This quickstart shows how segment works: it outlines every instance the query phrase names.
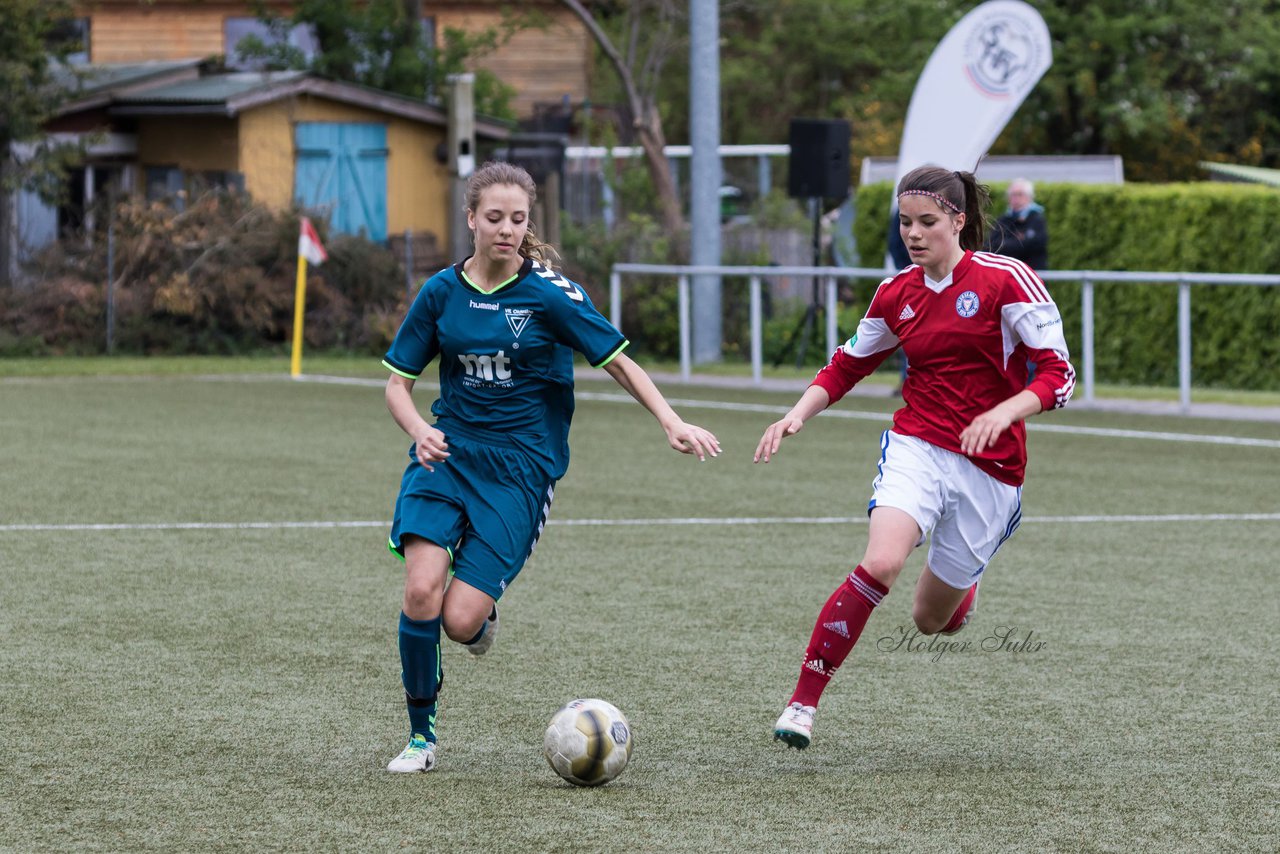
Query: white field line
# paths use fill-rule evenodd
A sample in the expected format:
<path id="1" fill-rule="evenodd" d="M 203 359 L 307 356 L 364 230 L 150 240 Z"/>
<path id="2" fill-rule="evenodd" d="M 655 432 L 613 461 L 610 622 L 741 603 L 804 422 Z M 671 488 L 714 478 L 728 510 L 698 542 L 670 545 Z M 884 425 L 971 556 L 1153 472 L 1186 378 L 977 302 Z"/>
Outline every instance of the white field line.
<path id="1" fill-rule="evenodd" d="M 390 520 L 367 521 L 191 522 L 156 523 L 46 524 L 22 524 L 0 525 L 0 533 L 97 531 L 102 532 L 125 531 L 236 530 L 326 529 L 390 528 Z M 724 526 L 867 524 L 866 516 L 843 517 L 736 517 L 595 519 L 591 518 L 577 519 L 549 520 L 549 525 L 560 527 Z M 1130 514 L 1024 517 L 1021 524 L 1071 524 L 1225 522 L 1280 521 L 1280 513 L 1241 513 L 1237 514 L 1168 514 L 1146 515 Z"/>
<path id="2" fill-rule="evenodd" d="M 1051 424 L 1030 421 L 1027 425 L 1028 431 L 1051 433 L 1158 441 L 1269 448 L 1280 449 L 1280 440 L 1201 434 L 1166 432 Z M 672 407 L 748 412 L 775 415 L 782 415 L 790 411 L 790 406 L 678 398 L 667 398 Z M 834 408 L 821 413 L 822 417 L 890 423 L 892 419 L 891 413 L 867 412 Z M 341 385 L 384 386 L 385 381 L 368 379 L 318 376 L 302 376 L 299 381 Z M 617 403 L 634 403 L 633 397 L 622 393 L 577 391 L 575 395 L 578 400 Z M 434 388 L 434 384 L 423 383 L 425 387 Z"/>

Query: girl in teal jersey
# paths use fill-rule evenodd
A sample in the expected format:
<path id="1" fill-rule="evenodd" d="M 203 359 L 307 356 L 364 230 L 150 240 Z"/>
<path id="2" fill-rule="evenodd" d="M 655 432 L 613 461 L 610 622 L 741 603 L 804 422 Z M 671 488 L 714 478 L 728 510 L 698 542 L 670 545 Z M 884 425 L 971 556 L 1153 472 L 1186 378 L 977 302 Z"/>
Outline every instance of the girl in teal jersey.
<path id="1" fill-rule="evenodd" d="M 406 576 L 398 639 L 411 735 L 408 747 L 387 766 L 393 772 L 425 772 L 434 766 L 436 701 L 442 675 L 440 649 L 441 633 L 479 655 L 491 646 L 498 625 L 496 603 L 529 556 L 546 519 L 556 482 L 568 465 L 567 434 L 573 411 L 572 360 L 575 349 L 609 374 L 658 420 L 672 449 L 703 459 L 718 456 L 721 447 L 713 433 L 682 421 L 642 369 L 621 352 L 629 343 L 594 307 L 583 290 L 551 269 L 555 250 L 535 238 L 528 219 L 537 191 L 529 173 L 508 163 L 489 163 L 472 175 L 467 184 L 467 219 L 475 244 L 474 255 L 430 278 L 415 300 L 383 363 L 392 372 L 385 391 L 388 410 L 413 443 L 397 502 L 389 546 L 405 560 Z M 438 356 L 441 394 L 432 406 L 433 424 L 421 416 L 411 396 L 416 378 Z"/>

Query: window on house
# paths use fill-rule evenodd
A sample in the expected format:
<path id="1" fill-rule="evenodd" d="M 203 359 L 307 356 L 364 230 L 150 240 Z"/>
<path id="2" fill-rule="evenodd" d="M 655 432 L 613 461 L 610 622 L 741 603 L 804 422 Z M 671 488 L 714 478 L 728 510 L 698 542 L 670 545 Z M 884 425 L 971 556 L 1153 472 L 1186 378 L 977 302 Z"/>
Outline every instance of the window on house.
<path id="1" fill-rule="evenodd" d="M 50 48 L 67 49 L 66 62 L 71 65 L 87 65 L 91 57 L 90 48 L 91 19 L 87 17 L 67 18 L 51 29 L 47 37 L 47 43 Z"/>
<path id="2" fill-rule="evenodd" d="M 238 47 L 242 39 L 252 35 L 266 46 L 285 44 L 299 51 L 306 60 L 311 60 L 317 54 L 317 42 L 313 29 L 308 25 L 296 25 L 281 33 L 256 18 L 244 17 L 228 17 L 224 23 L 224 51 L 228 67 L 239 70 L 262 70 L 266 64 L 261 58 L 241 58 Z"/>
<path id="3" fill-rule="evenodd" d="M 164 200 L 170 202 L 176 210 L 184 210 L 187 199 L 215 189 L 244 192 L 245 186 L 243 173 L 226 170 L 211 170 L 185 171 L 175 166 L 148 166 L 146 170 L 146 199 L 151 200 Z"/>
<path id="4" fill-rule="evenodd" d="M 177 210 L 185 209 L 185 183 L 182 171 L 175 166 L 148 166 L 145 170 L 145 194 L 148 201 L 163 200 L 171 200 Z"/>

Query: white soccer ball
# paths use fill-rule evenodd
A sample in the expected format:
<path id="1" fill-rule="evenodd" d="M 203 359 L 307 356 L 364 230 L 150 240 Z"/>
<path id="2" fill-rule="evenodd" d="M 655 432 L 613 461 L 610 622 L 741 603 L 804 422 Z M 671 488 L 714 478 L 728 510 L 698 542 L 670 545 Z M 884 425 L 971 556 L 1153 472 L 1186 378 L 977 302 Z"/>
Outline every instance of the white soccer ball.
<path id="1" fill-rule="evenodd" d="M 598 786 L 613 780 L 625 769 L 631 754 L 633 742 L 631 727 L 622 713 L 614 705 L 599 699 L 576 699 L 561 708 L 552 718 L 544 736 L 544 755 L 554 771 L 565 780 L 579 786 Z"/>

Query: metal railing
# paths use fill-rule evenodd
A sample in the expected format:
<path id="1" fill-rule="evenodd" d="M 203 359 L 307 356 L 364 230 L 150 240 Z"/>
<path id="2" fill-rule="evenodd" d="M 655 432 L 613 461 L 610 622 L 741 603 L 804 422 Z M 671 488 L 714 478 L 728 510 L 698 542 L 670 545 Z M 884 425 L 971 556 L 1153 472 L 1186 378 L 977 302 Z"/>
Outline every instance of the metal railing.
<path id="1" fill-rule="evenodd" d="M 763 386 L 763 353 L 762 282 L 773 277 L 816 277 L 823 285 L 825 308 L 827 353 L 833 352 L 839 344 L 837 326 L 837 279 L 882 279 L 891 273 L 881 268 L 849 267 L 660 265 L 623 263 L 614 265 L 610 274 L 609 315 L 615 327 L 621 325 L 623 275 L 668 275 L 677 277 L 679 316 L 679 352 L 681 381 L 689 382 L 692 372 L 690 277 L 701 275 L 747 277 L 749 293 L 750 353 L 753 385 Z M 1177 314 L 1179 399 L 1183 412 L 1191 409 L 1191 285 L 1258 286 L 1280 286 L 1280 275 L 1170 272 L 1143 272 L 1086 270 L 1077 271 L 1055 270 L 1037 273 L 1045 281 L 1079 282 L 1081 286 L 1081 351 L 1078 359 L 1080 388 L 1085 403 L 1095 400 L 1094 309 L 1094 285 L 1100 283 L 1176 284 L 1178 288 Z"/>

